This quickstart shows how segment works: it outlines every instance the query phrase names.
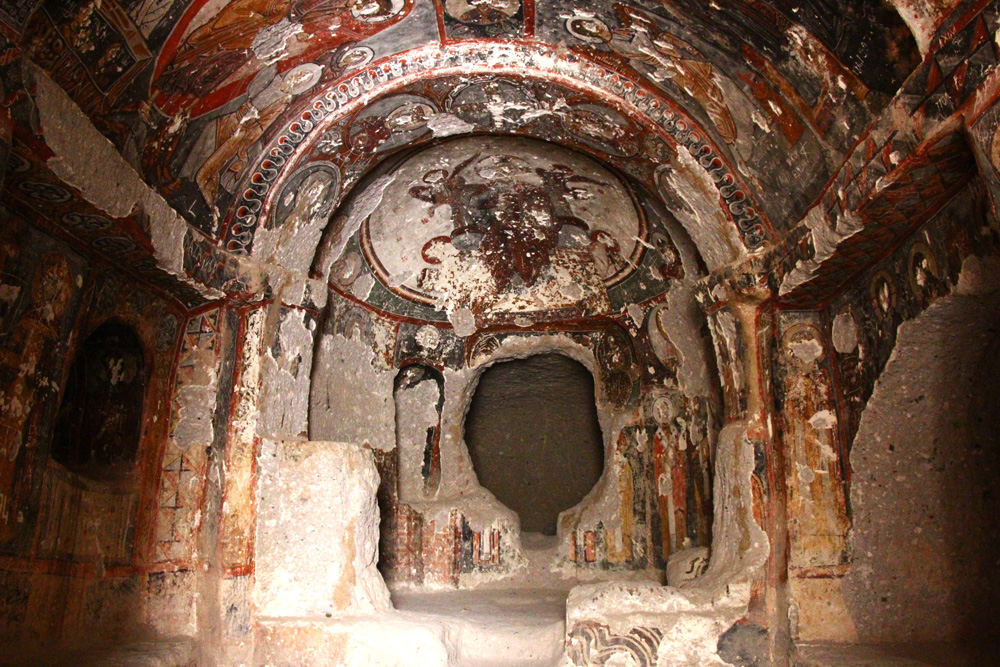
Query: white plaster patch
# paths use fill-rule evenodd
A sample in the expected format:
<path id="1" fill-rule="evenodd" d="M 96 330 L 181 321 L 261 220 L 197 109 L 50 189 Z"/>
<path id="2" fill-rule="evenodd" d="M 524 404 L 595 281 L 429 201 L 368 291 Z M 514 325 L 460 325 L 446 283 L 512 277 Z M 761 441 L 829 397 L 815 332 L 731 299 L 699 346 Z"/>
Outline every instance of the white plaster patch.
<path id="1" fill-rule="evenodd" d="M 425 482 L 422 472 L 424 462 L 428 431 L 438 427 L 440 418 L 437 409 L 441 388 L 429 377 L 418 382 L 413 386 L 400 386 L 395 392 L 394 399 L 396 411 L 396 439 L 398 466 L 398 490 L 400 500 L 407 503 L 430 500 L 425 492 Z"/>
<path id="2" fill-rule="evenodd" d="M 346 338 L 338 334 L 323 336 L 317 347 L 310 401 L 310 438 L 371 444 L 374 449 L 390 450 L 395 446 L 395 412 L 392 398 L 394 371 L 375 368 L 375 354 L 372 343 Z"/>
<path id="3" fill-rule="evenodd" d="M 337 181 L 329 172 L 317 170 L 305 178 L 294 193 L 292 207 L 278 228 L 268 229 L 269 225 L 260 225 L 255 236 L 253 255 L 265 263 L 276 263 L 296 273 L 307 274 L 316 253 L 317 246 L 337 200 Z"/>
<path id="4" fill-rule="evenodd" d="M 809 420 L 809 423 L 813 429 L 820 430 L 828 430 L 833 428 L 837 422 L 836 414 L 830 410 L 821 410 L 813 415 Z"/>
<path id="5" fill-rule="evenodd" d="M 475 130 L 475 126 L 452 114 L 446 113 L 440 113 L 435 115 L 428 120 L 427 125 L 435 137 L 445 137 L 454 135 L 470 133 Z"/>
<path id="6" fill-rule="evenodd" d="M 845 310 L 837 315 L 834 319 L 832 326 L 832 339 L 835 350 L 842 354 L 848 354 L 854 352 L 858 346 L 858 329 L 857 324 L 853 316 L 849 310 Z"/>
<path id="7" fill-rule="evenodd" d="M 629 303 L 626 309 L 627 312 L 637 328 L 641 328 L 645 317 L 642 307 L 635 303 Z"/>
<path id="8" fill-rule="evenodd" d="M 702 574 L 707 567 L 710 553 L 708 547 L 697 547 L 679 551 L 670 555 L 667 566 L 667 581 L 670 586 L 677 586 L 694 580 Z"/>
<path id="9" fill-rule="evenodd" d="M 823 348 L 819 341 L 814 338 L 806 338 L 808 339 L 795 340 L 788 343 L 789 352 L 799 360 L 802 364 L 809 365 L 818 360 L 823 354 Z"/>
<path id="10" fill-rule="evenodd" d="M 448 316 L 449 322 L 453 325 L 456 335 L 463 337 L 468 337 L 475 333 L 477 329 L 475 314 L 467 308 L 459 308 L 453 311 L 449 311 Z"/>
<path id="11" fill-rule="evenodd" d="M 375 283 L 375 279 L 370 273 L 362 273 L 353 283 L 350 290 L 351 294 L 360 300 L 364 301 L 368 298 Z"/>
<path id="12" fill-rule="evenodd" d="M 306 325 L 304 312 L 299 310 L 287 311 L 276 335 L 280 352 L 275 356 L 273 348 L 266 350 L 263 361 L 260 429 L 263 435 L 277 438 L 292 439 L 305 437 L 307 429 L 310 386 L 310 376 L 314 344 L 312 331 Z"/>
<path id="13" fill-rule="evenodd" d="M 220 298 L 224 294 L 190 278 L 184 268 L 184 239 L 191 228 L 165 200 L 147 185 L 107 139 L 92 124 L 87 116 L 45 72 L 29 63 L 30 75 L 35 79 L 37 92 L 34 99 L 45 141 L 54 154 L 45 164 L 64 182 L 80 190 L 82 197 L 100 210 L 115 218 L 129 217 L 137 206 L 149 217 L 150 235 L 157 266 L 191 286 L 209 298 Z M 257 291 L 260 285 L 251 281 L 247 290 Z M 260 278 L 260 272 L 246 272 L 246 277 Z M 249 264 L 240 258 L 241 268 Z"/>
<path id="14" fill-rule="evenodd" d="M 667 333 L 670 341 L 680 355 L 680 365 L 678 373 L 678 383 L 682 391 L 689 396 L 711 396 L 713 379 L 708 374 L 710 350 L 710 342 L 705 340 L 700 334 L 705 320 L 705 314 L 697 303 L 693 284 L 685 282 L 681 287 L 670 292 L 667 298 L 665 308 L 668 315 L 660 318 L 660 325 Z"/>
<path id="15" fill-rule="evenodd" d="M 716 313 L 714 320 L 715 325 L 712 329 L 716 332 L 715 341 L 716 346 L 720 351 L 724 349 L 733 363 L 728 364 L 734 387 L 743 387 L 743 366 L 738 353 L 740 339 L 738 333 L 736 318 L 730 310 L 721 310 Z"/>
<path id="16" fill-rule="evenodd" d="M 864 225 L 860 218 L 851 212 L 845 212 L 832 221 L 828 216 L 822 206 L 816 206 L 807 213 L 802 224 L 809 228 L 815 252 L 812 259 L 799 261 L 794 269 L 785 276 L 779 288 L 779 295 L 785 295 L 813 278 L 815 272 L 824 261 L 831 257 L 842 242 L 863 229 Z"/>
<path id="17" fill-rule="evenodd" d="M 768 133 L 771 131 L 769 125 L 764 117 L 755 110 L 752 113 L 752 118 L 753 122 L 765 132 Z"/>
<path id="18" fill-rule="evenodd" d="M 301 24 L 290 22 L 286 16 L 279 21 L 272 25 L 266 27 L 257 34 L 250 46 L 256 57 L 268 65 L 275 63 L 287 56 L 286 42 L 304 31 Z M 318 69 L 317 65 L 311 65 Z"/>
<path id="19" fill-rule="evenodd" d="M 418 345 L 426 351 L 431 351 L 436 350 L 441 340 L 441 334 L 438 328 L 432 325 L 423 325 L 417 332 L 415 338 Z"/>
<path id="20" fill-rule="evenodd" d="M 694 664 L 700 667 L 729 667 L 729 664 L 719 657 L 717 651 L 719 636 L 727 630 L 722 619 L 694 614 L 680 615 L 670 628 L 666 630 L 659 645 L 657 667 L 689 667 Z"/>
<path id="21" fill-rule="evenodd" d="M 953 8 L 959 4 L 959 0 L 890 0 L 890 4 L 892 4 L 909 27 L 919 48 L 921 55 L 925 56 L 929 53 L 931 43 L 942 20 L 947 15 L 947 11 Z"/>
<path id="22" fill-rule="evenodd" d="M 734 224 L 725 216 L 720 205 L 718 190 L 711 176 L 685 148 L 681 147 L 676 153 L 676 157 L 668 166 L 658 169 L 656 176 L 658 182 L 662 179 L 671 191 L 677 193 L 687 206 L 671 211 L 688 232 L 710 271 L 737 259 L 745 253 L 745 248 Z"/>
<path id="23" fill-rule="evenodd" d="M 329 276 L 332 265 L 341 256 L 348 241 L 357 231 L 363 222 L 379 205 L 382 201 L 384 191 L 394 180 L 392 176 L 386 175 L 376 179 L 361 191 L 351 202 L 350 207 L 345 215 L 337 217 L 328 227 L 318 254 L 318 264 L 322 276 Z"/>

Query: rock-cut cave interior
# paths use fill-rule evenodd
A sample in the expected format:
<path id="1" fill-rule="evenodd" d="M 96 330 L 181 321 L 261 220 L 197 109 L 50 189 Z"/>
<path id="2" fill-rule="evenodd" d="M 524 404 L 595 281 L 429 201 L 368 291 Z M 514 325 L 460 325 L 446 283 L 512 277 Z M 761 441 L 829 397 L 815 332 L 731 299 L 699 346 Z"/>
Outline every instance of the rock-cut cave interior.
<path id="1" fill-rule="evenodd" d="M 1000 107 L 1000 0 L 0 0 L 0 667 L 987 667 L 1000 664 Z"/>

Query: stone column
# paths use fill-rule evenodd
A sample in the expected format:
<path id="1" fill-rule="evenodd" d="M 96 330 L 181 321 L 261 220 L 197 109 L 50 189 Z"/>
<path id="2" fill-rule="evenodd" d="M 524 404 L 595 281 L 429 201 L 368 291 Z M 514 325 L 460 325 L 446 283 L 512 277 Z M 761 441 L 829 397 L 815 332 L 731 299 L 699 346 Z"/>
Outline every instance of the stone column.
<path id="1" fill-rule="evenodd" d="M 375 566 L 378 557 L 379 515 L 376 499 L 379 480 L 371 450 L 349 443 L 264 440 L 260 459 L 259 502 L 254 598 L 258 631 L 253 664 L 341 664 L 337 659 L 351 653 L 351 634 L 372 616 L 391 609 L 389 593 Z M 399 639 L 387 636 L 382 640 L 392 645 Z"/>
<path id="2" fill-rule="evenodd" d="M 201 536 L 207 516 L 205 503 L 213 446 L 218 437 L 214 427 L 220 383 L 228 393 L 228 380 L 221 377 L 225 359 L 231 352 L 225 329 L 225 309 L 213 308 L 190 316 L 182 331 L 174 375 L 169 421 L 160 463 L 153 547 L 147 589 L 144 601 L 144 622 L 163 635 L 197 634 L 197 612 L 203 601 L 198 591 L 198 579 L 214 555 L 214 541 L 207 550 Z"/>
<path id="3" fill-rule="evenodd" d="M 218 665 L 251 664 L 254 643 L 251 595 L 253 586 L 256 515 L 256 462 L 261 440 L 258 434 L 260 382 L 266 303 L 227 309 L 227 323 L 231 331 L 232 359 L 226 373 L 227 382 L 220 382 L 216 424 L 218 434 L 214 447 L 213 467 L 209 474 L 209 490 L 203 511 L 212 530 L 205 532 L 206 549 L 214 547 L 214 558 L 201 594 L 213 601 L 214 609 L 207 604 L 201 620 L 203 635 L 209 633 Z M 214 545 L 206 543 L 215 536 Z"/>
<path id="4" fill-rule="evenodd" d="M 778 439 L 774 438 L 771 346 L 773 338 L 774 307 L 771 290 L 759 285 L 735 287 L 736 281 L 712 289 L 714 302 L 706 306 L 713 333 L 725 401 L 725 427 L 720 435 L 718 457 L 722 461 L 725 447 L 752 448 L 753 470 L 750 488 L 753 497 L 745 505 L 751 514 L 734 527 L 717 526 L 713 533 L 713 558 L 734 548 L 719 543 L 736 541 L 739 555 L 753 552 L 753 540 L 746 528 L 761 528 L 767 535 L 766 565 L 758 570 L 750 561 L 751 593 L 747 615 L 720 639 L 720 655 L 725 659 L 728 653 L 754 654 L 764 663 L 778 666 L 787 665 L 790 646 L 788 631 L 784 459 Z M 716 475 L 726 474 L 720 465 Z M 725 501 L 717 495 L 715 503 Z"/>
<path id="5" fill-rule="evenodd" d="M 218 585 L 218 624 L 220 635 L 220 665 L 250 664 L 255 649 L 256 631 L 254 596 L 258 563 L 258 470 L 263 440 L 304 441 L 308 431 L 308 403 L 316 304 L 309 299 L 298 299 L 305 302 L 288 304 L 283 301 L 245 305 L 233 311 L 236 333 L 231 389 L 224 414 L 225 447 L 219 472 Z M 340 490 L 331 478 L 329 488 Z"/>

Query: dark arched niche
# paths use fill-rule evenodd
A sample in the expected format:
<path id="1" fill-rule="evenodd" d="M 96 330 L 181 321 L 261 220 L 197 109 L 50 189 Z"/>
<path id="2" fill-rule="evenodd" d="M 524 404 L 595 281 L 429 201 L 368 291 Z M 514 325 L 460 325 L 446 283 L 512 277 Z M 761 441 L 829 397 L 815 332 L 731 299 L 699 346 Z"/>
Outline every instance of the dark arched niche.
<path id="1" fill-rule="evenodd" d="M 399 473 L 399 496 L 406 502 L 434 496 L 440 482 L 441 468 L 440 444 L 441 426 L 441 414 L 444 398 L 444 382 L 442 374 L 436 369 L 420 364 L 413 364 L 400 369 L 394 383 L 394 398 L 396 417 L 396 432 Z"/>
<path id="2" fill-rule="evenodd" d="M 127 471 L 135 459 L 139 441 L 145 383 L 145 364 L 142 344 L 133 330 L 121 322 L 109 321 L 97 328 L 80 346 L 69 373 L 53 436 L 52 457 L 64 466 L 87 476 L 100 478 Z"/>
<path id="3" fill-rule="evenodd" d="M 604 461 L 603 441 L 596 408 L 593 376 L 582 364 L 560 354 L 543 354 L 496 364 L 482 374 L 465 421 L 465 440 L 480 483 L 519 515 L 523 531 L 554 535 L 559 513 L 579 503 L 601 477 Z"/>

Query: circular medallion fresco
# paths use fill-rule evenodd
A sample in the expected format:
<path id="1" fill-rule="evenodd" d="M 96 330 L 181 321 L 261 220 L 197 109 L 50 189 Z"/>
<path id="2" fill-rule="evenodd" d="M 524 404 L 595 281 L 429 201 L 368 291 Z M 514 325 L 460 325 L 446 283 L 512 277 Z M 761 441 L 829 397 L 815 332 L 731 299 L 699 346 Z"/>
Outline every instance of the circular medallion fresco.
<path id="1" fill-rule="evenodd" d="M 412 156 L 395 169 L 378 205 L 362 227 L 362 249 L 378 277 L 391 290 L 408 299 L 431 304 L 445 300 L 467 302 L 461 293 L 540 293 L 555 283 L 612 285 L 626 278 L 637 267 L 646 243 L 646 224 L 628 188 L 619 178 L 589 158 L 550 144 L 513 137 L 472 137 L 438 145 Z"/>

